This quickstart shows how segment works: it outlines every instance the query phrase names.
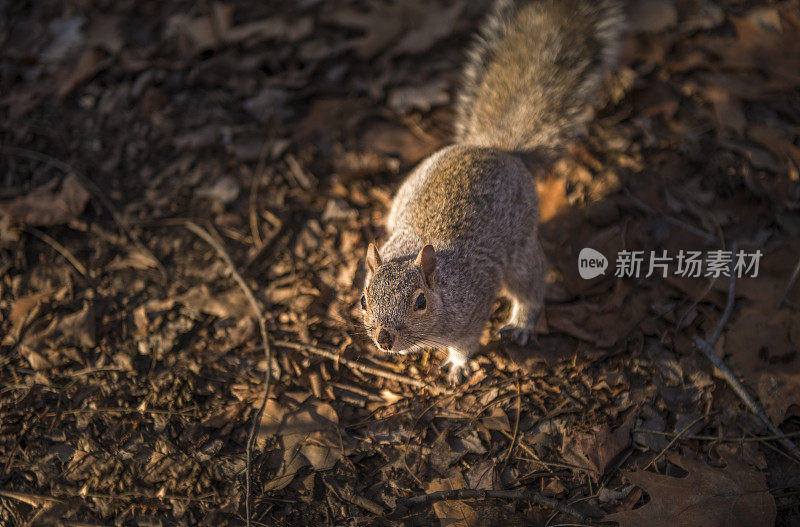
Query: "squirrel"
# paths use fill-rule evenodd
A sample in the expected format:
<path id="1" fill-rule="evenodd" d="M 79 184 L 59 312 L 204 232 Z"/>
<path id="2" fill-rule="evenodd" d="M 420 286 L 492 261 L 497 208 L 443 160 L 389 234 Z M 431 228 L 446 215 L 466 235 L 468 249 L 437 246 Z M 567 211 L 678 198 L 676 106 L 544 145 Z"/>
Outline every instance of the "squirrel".
<path id="1" fill-rule="evenodd" d="M 447 349 L 450 380 L 456 382 L 463 378 L 468 359 L 478 350 L 480 338 L 492 311 L 494 300 L 499 292 L 511 300 L 510 316 L 500 335 L 523 346 L 529 341 L 544 303 L 546 261 L 538 237 L 538 200 L 534 176 L 522 159 L 543 159 L 557 151 L 575 134 L 585 107 L 597 96 L 618 54 L 623 23 L 622 9 L 617 0 L 498 0 L 476 37 L 464 71 L 464 85 L 457 99 L 455 143 L 439 150 L 426 159 L 407 176 L 393 200 L 387 223 L 388 239 L 380 249 L 369 243 L 365 260 L 367 272 L 360 302 L 365 328 L 380 350 L 401 355 L 427 348 Z"/>

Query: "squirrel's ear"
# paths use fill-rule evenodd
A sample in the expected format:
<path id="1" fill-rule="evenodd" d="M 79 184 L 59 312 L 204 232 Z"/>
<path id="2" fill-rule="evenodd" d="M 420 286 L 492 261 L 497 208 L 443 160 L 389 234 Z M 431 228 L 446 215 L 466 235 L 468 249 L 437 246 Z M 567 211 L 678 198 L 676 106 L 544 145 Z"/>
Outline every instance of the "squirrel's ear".
<path id="1" fill-rule="evenodd" d="M 366 262 L 369 272 L 374 274 L 378 267 L 382 265 L 382 261 L 380 256 L 376 247 L 373 243 L 370 243 L 367 250 L 366 258 Z"/>
<path id="2" fill-rule="evenodd" d="M 415 263 L 421 270 L 424 278 L 429 287 L 433 287 L 433 277 L 437 261 L 435 251 L 432 245 L 428 244 L 423 247 L 416 258 Z"/>

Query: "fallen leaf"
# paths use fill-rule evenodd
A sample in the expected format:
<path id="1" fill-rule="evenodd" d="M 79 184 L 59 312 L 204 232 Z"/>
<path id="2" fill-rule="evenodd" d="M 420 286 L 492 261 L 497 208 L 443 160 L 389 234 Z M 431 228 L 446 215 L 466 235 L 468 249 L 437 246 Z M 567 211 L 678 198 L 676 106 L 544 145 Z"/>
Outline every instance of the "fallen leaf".
<path id="1" fill-rule="evenodd" d="M 195 196 L 203 198 L 207 198 L 218 202 L 223 205 L 231 203 L 237 199 L 241 190 L 240 184 L 233 178 L 229 176 L 223 176 L 214 183 L 210 185 L 201 187 L 195 190 Z"/>
<path id="2" fill-rule="evenodd" d="M 618 522 L 620 527 L 640 527 L 644 525 L 651 527 L 726 527 L 737 525 L 752 527 L 771 527 L 775 524 L 776 510 L 774 500 L 768 490 L 764 473 L 753 470 L 733 459 L 728 459 L 726 468 L 713 468 L 702 462 L 673 454 L 668 456 L 670 462 L 689 472 L 683 479 L 642 471 L 634 472 L 622 471 L 626 478 L 650 494 L 650 501 L 640 508 L 608 515 L 603 520 Z"/>
<path id="3" fill-rule="evenodd" d="M 487 429 L 511 432 L 511 428 L 507 414 L 499 405 L 495 405 L 481 418 L 481 422 Z"/>
<path id="4" fill-rule="evenodd" d="M 56 80 L 57 86 L 56 97 L 60 99 L 68 95 L 80 85 L 91 78 L 101 70 L 103 65 L 108 63 L 101 60 L 102 54 L 96 48 L 92 47 L 85 50 L 74 67 L 71 69 L 60 78 Z"/>
<path id="5" fill-rule="evenodd" d="M 95 14 L 91 19 L 90 23 L 87 30 L 86 39 L 87 44 L 103 48 L 110 53 L 118 53 L 122 48 L 124 43 L 119 30 L 119 17 L 114 15 Z"/>
<path id="6" fill-rule="evenodd" d="M 436 515 L 439 518 L 441 527 L 468 527 L 477 525 L 477 515 L 474 509 L 461 500 L 447 500 L 437 502 L 433 504 L 433 508 Z M 463 477 L 459 472 L 455 472 L 455 475 L 449 478 L 438 478 L 431 481 L 426 487 L 426 491 L 429 493 L 440 491 L 455 490 L 466 488 L 466 484 Z"/>
<path id="7" fill-rule="evenodd" d="M 22 329 L 32 320 L 38 315 L 41 304 L 46 300 L 47 295 L 40 293 L 34 293 L 20 298 L 15 301 L 8 316 L 8 320 L 11 324 L 11 329 L 4 337 L 2 341 L 4 345 L 10 345 L 19 339 Z"/>
<path id="8" fill-rule="evenodd" d="M 563 447 L 564 457 L 567 461 L 578 466 L 590 468 L 599 476 L 603 475 L 616 457 L 624 451 L 631 443 L 631 431 L 635 417 L 632 413 L 622 425 L 613 432 L 608 424 L 594 426 L 589 432 L 577 432 Z"/>
<path id="9" fill-rule="evenodd" d="M 172 302 L 182 304 L 195 311 L 223 318 L 233 317 L 238 318 L 252 316 L 252 307 L 240 289 L 235 288 L 225 291 L 212 293 L 206 284 L 202 284 L 175 298 Z"/>
<path id="10" fill-rule="evenodd" d="M 790 406 L 795 405 L 800 409 L 800 334 L 800 318 L 789 308 L 776 309 L 774 303 L 769 305 L 759 304 L 743 307 L 734 321 L 730 323 L 725 333 L 724 348 L 726 353 L 730 355 L 730 363 L 736 372 L 741 373 L 751 386 L 756 389 L 758 397 L 767 414 L 776 425 L 782 422 L 789 414 Z"/>
<path id="11" fill-rule="evenodd" d="M 327 19 L 328 22 L 347 28 L 362 30 L 365 34 L 348 42 L 347 46 L 355 51 L 356 55 L 363 60 L 371 59 L 383 51 L 405 31 L 405 25 L 397 22 L 404 19 L 403 13 L 408 8 L 401 3 L 394 4 L 373 4 L 366 13 L 361 10 L 338 10 Z"/>
<path id="12" fill-rule="evenodd" d="M 263 450 L 270 436 L 277 436 L 283 454 L 274 480 L 270 482 L 270 488 L 276 490 L 288 484 L 296 471 L 309 464 L 316 470 L 329 470 L 346 454 L 345 445 L 349 443 L 349 436 L 338 428 L 338 415 L 331 405 L 310 396 L 305 392 L 294 398 L 286 395 L 279 400 L 269 399 L 263 413 L 256 441 L 257 447 Z"/>
<path id="13" fill-rule="evenodd" d="M 379 122 L 367 128 L 362 139 L 365 146 L 369 149 L 399 157 L 404 165 L 413 165 L 442 145 L 435 141 L 421 139 L 407 128 L 395 124 L 384 122 Z"/>
<path id="14" fill-rule="evenodd" d="M 456 22 L 466 4 L 463 0 L 452 3 L 448 6 L 437 7 L 433 4 L 427 4 L 426 16 L 421 25 L 408 31 L 396 46 L 388 53 L 392 56 L 406 53 L 411 54 L 419 54 L 427 51 L 438 41 L 452 33 Z"/>
<path id="15" fill-rule="evenodd" d="M 739 136 L 743 135 L 747 123 L 741 103 L 726 87 L 719 85 L 708 85 L 702 91 L 704 95 L 712 104 L 717 125 L 717 129 L 725 134 L 730 131 L 734 132 Z"/>
<path id="16" fill-rule="evenodd" d="M 309 17 L 302 17 L 292 20 L 282 17 L 272 17 L 233 26 L 234 5 L 215 1 L 211 6 L 210 15 L 193 17 L 183 14 L 173 15 L 167 22 L 165 34 L 168 38 L 175 36 L 188 40 L 191 44 L 191 52 L 198 53 L 210 49 L 215 49 L 224 44 L 235 44 L 250 40 L 263 40 L 298 41 L 309 35 L 313 29 L 313 19 Z"/>
<path id="17" fill-rule="evenodd" d="M 546 222 L 567 208 L 568 204 L 566 193 L 566 179 L 549 174 L 546 178 L 537 180 L 536 184 L 539 197 L 540 207 L 540 222 Z"/>
<path id="18" fill-rule="evenodd" d="M 630 30 L 640 32 L 660 32 L 675 26 L 678 20 L 678 13 L 673 1 L 669 0 L 638 0 L 630 3 L 626 19 Z"/>
<path id="19" fill-rule="evenodd" d="M 78 218 L 83 212 L 90 197 L 89 193 L 81 184 L 77 176 L 70 174 L 62 181 L 59 191 L 55 190 L 58 184 L 56 179 L 10 202 L 0 203 L 0 213 L 10 218 L 12 222 L 34 226 L 47 226 L 65 224 Z"/>
<path id="20" fill-rule="evenodd" d="M 406 113 L 412 110 L 418 110 L 425 112 L 436 106 L 440 106 L 449 102 L 450 98 L 447 90 L 448 86 L 446 80 L 440 79 L 418 86 L 405 86 L 392 89 L 389 95 L 388 102 L 389 106 L 399 113 Z"/>

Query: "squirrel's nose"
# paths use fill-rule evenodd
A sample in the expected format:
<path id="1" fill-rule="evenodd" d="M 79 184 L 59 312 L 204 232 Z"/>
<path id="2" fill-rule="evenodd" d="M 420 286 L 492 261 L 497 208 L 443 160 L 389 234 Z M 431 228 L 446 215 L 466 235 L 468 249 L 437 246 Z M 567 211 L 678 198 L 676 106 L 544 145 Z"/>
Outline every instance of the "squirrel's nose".
<path id="1" fill-rule="evenodd" d="M 393 333 L 384 328 L 383 328 L 378 331 L 377 341 L 378 345 L 383 349 L 387 351 L 391 350 L 394 341 L 394 337 Z"/>

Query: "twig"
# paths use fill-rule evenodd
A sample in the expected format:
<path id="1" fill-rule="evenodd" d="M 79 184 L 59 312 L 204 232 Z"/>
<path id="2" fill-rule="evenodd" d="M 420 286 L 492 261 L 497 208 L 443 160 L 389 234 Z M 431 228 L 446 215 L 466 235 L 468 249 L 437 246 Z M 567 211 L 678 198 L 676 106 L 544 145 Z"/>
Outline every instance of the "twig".
<path id="1" fill-rule="evenodd" d="M 254 247 L 257 252 L 263 244 L 258 223 L 257 206 L 257 199 L 260 181 L 265 169 L 268 141 L 267 139 L 262 146 L 254 173 L 252 174 L 251 189 L 249 200 L 249 220 Z"/>
<path id="2" fill-rule="evenodd" d="M 723 436 L 721 437 L 709 435 L 682 435 L 679 439 L 688 440 L 710 441 L 725 442 L 754 442 L 773 441 L 793 437 L 800 437 L 800 432 L 792 432 L 783 434 L 764 436 L 741 437 Z M 669 437 L 674 437 L 677 435 L 671 432 L 639 428 L 634 428 L 632 432 L 657 435 L 661 435 Z"/>
<path id="3" fill-rule="evenodd" d="M 746 390 L 721 358 L 717 356 L 713 349 L 723 330 L 732 312 L 734 303 L 736 274 L 734 270 L 733 260 L 731 264 L 727 303 L 722 316 L 708 340 L 704 340 L 696 336 L 694 338 L 695 345 L 717 369 L 729 385 L 751 412 L 761 419 L 761 420 L 774 435 L 778 436 L 783 434 L 772 422 L 759 403 L 748 394 Z M 800 449 L 785 436 L 778 441 L 794 455 L 800 461 Z M 732 247 L 732 254 L 736 253 L 736 243 Z"/>
<path id="4" fill-rule="evenodd" d="M 517 381 L 516 386 L 517 390 L 516 399 L 516 414 L 514 426 L 508 449 L 505 457 L 504 458 L 500 472 L 502 472 L 510 459 L 514 449 L 519 431 L 519 427 L 521 414 L 521 391 L 519 381 Z"/>
<path id="5" fill-rule="evenodd" d="M 271 376 L 271 351 L 265 323 L 262 311 L 252 291 L 236 269 L 231 258 L 223 246 L 203 228 L 190 220 L 185 223 L 186 228 L 201 238 L 214 248 L 227 265 L 231 274 L 244 293 L 251 305 L 258 322 L 261 334 L 266 361 L 265 382 L 264 394 L 260 405 L 252 422 L 246 448 L 246 523 L 248 527 L 252 526 L 251 509 L 252 495 L 251 491 L 252 453 L 256 432 L 268 399 Z"/>
<path id="6" fill-rule="evenodd" d="M 710 244 L 716 243 L 716 238 L 707 232 L 700 229 L 684 221 L 663 213 L 657 211 L 642 201 L 637 197 L 628 189 L 624 188 L 625 193 L 629 198 L 634 206 L 641 211 L 647 214 L 661 216 L 669 223 L 674 225 L 694 234 L 704 240 L 705 243 Z"/>
<path id="7" fill-rule="evenodd" d="M 272 343 L 277 346 L 302 351 L 307 351 L 324 357 L 339 363 L 343 364 L 349 368 L 404 384 L 412 385 L 416 387 L 430 390 L 435 395 L 446 392 L 434 386 L 422 381 L 362 364 L 346 358 L 334 352 L 320 348 L 311 345 L 282 340 L 277 340 Z"/>
<path id="8" fill-rule="evenodd" d="M 81 262 L 77 260 L 67 248 L 47 234 L 31 226 L 27 226 L 23 229 L 49 245 L 66 259 L 82 276 L 88 280 L 91 280 L 85 267 Z"/>
<path id="9" fill-rule="evenodd" d="M 683 435 L 685 433 L 693 426 L 698 422 L 706 416 L 704 415 L 700 415 L 680 430 L 668 443 L 654 458 L 652 458 L 648 464 L 644 466 L 642 470 L 645 470 L 651 466 L 667 452 Z"/>
<path id="10" fill-rule="evenodd" d="M 587 524 L 592 519 L 571 506 L 537 493 L 527 491 L 523 492 L 502 490 L 468 489 L 458 489 L 456 490 L 439 491 L 428 494 L 398 500 L 395 513 L 401 515 L 407 513 L 410 508 L 419 505 L 426 505 L 445 500 L 502 499 L 530 501 L 572 516 Z"/>
<path id="11" fill-rule="evenodd" d="M 786 300 L 788 295 L 800 274 L 800 259 L 798 259 L 789 281 L 785 287 L 781 297 L 778 303 L 778 307 L 780 308 Z"/>

